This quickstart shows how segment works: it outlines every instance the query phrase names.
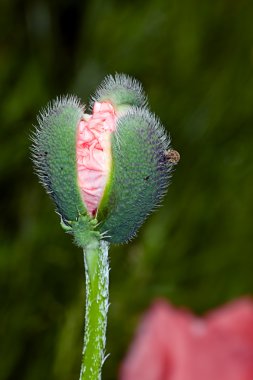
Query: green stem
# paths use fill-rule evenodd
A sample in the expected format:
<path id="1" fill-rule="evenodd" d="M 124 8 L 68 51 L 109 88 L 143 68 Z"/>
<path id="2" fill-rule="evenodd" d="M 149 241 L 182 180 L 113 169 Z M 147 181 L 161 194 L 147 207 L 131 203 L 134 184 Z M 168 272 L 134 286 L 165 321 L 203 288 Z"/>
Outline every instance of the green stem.
<path id="1" fill-rule="evenodd" d="M 86 280 L 86 304 L 85 327 L 83 354 L 81 370 L 80 376 L 80 380 L 97 380 L 101 379 L 101 370 L 105 357 L 106 328 L 107 322 L 109 277 L 108 250 L 109 246 L 107 242 L 99 240 L 95 240 L 84 249 L 84 256 Z"/>

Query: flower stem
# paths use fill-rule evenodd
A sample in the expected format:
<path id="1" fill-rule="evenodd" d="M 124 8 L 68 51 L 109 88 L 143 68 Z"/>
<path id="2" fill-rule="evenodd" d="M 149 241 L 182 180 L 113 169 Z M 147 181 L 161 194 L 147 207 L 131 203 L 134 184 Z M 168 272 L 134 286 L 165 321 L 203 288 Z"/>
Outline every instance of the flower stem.
<path id="1" fill-rule="evenodd" d="M 109 274 L 108 251 L 109 245 L 107 242 L 100 240 L 95 240 L 84 249 L 84 256 L 86 280 L 86 305 L 85 328 L 83 354 L 81 370 L 80 376 L 80 380 L 97 380 L 101 379 L 101 370 L 105 357 L 104 357 L 106 337 L 107 313 L 108 309 L 109 285 Z"/>

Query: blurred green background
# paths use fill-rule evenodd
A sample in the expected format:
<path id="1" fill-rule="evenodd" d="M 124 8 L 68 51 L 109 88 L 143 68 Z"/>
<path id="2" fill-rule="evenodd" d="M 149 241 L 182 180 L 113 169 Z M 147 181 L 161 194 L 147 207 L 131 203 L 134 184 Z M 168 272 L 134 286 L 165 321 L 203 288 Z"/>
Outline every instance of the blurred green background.
<path id="1" fill-rule="evenodd" d="M 0 19 L 0 113 L 1 117 L 0 176 L 1 205 L 0 248 L 0 380 L 67 380 L 78 379 L 83 336 L 84 300 L 84 274 L 82 252 L 72 244 L 71 238 L 63 232 L 51 201 L 34 176 L 29 150 L 32 125 L 36 123 L 36 113 L 51 99 L 61 94 L 75 93 L 86 102 L 101 80 L 109 73 L 122 72 L 135 76 L 143 83 L 153 111 L 158 114 L 172 136 L 173 146 L 181 152 L 181 161 L 176 170 L 164 204 L 143 226 L 137 238 L 130 245 L 111 247 L 110 302 L 107 352 L 111 353 L 104 367 L 103 379 L 116 379 L 119 365 L 127 350 L 140 316 L 156 297 L 165 297 L 177 305 L 183 305 L 201 313 L 242 295 L 253 295 L 253 245 L 252 222 L 253 164 L 252 160 L 253 140 L 253 2 L 249 0 L 198 1 L 194 0 L 138 0 L 125 2 L 95 0 L 88 2 L 73 0 L 1 0 Z"/>

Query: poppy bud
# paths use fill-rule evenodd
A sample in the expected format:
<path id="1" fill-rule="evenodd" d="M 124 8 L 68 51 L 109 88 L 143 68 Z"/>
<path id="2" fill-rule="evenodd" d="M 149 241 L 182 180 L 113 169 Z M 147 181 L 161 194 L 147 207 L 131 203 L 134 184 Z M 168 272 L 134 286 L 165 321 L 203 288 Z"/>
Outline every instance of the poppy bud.
<path id="1" fill-rule="evenodd" d="M 38 119 L 39 123 L 33 137 L 33 155 L 35 167 L 42 183 L 54 201 L 65 228 L 70 231 L 78 224 L 79 235 L 81 228 L 84 236 L 86 227 L 103 234 L 104 238 L 110 242 L 119 243 L 127 241 L 132 238 L 147 216 L 160 202 L 167 188 L 173 162 L 167 158 L 170 140 L 158 119 L 146 109 L 146 97 L 139 82 L 127 76 L 118 74 L 114 77 L 110 76 L 106 78 L 98 89 L 92 101 L 92 114 L 86 114 L 83 107 L 77 98 L 71 96 L 58 99 L 42 111 Z M 83 245 L 79 238 L 78 244 Z"/>

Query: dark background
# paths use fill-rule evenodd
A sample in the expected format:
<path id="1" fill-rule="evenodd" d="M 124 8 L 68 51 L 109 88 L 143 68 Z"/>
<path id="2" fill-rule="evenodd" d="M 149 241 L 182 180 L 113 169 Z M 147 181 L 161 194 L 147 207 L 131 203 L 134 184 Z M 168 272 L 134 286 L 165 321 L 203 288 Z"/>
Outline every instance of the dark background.
<path id="1" fill-rule="evenodd" d="M 51 99 L 61 94 L 75 93 L 85 101 L 108 73 L 123 72 L 134 76 L 142 82 L 148 95 L 152 111 L 158 114 L 172 136 L 173 146 L 181 152 L 181 161 L 176 170 L 164 204 L 143 226 L 137 238 L 129 245 L 111 247 L 110 302 L 107 350 L 111 354 L 104 367 L 103 379 L 116 379 L 119 365 L 125 354 L 140 316 L 156 297 L 165 297 L 175 304 L 185 306 L 200 314 L 230 300 L 253 293 L 252 181 L 253 115 L 253 2 L 249 0 L 199 1 L 195 0 L 117 1 L 38 0 L 30 1 L 1 0 L 0 19 L 0 189 L 1 193 L 0 258 L 0 380 L 67 380 L 78 379 L 80 366 L 84 309 L 84 276 L 82 252 L 72 244 L 71 238 L 63 232 L 51 201 L 34 176 L 29 150 L 32 125 L 36 123 L 36 113 Z"/>

